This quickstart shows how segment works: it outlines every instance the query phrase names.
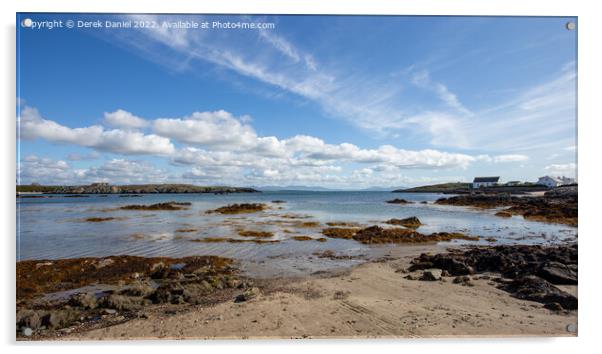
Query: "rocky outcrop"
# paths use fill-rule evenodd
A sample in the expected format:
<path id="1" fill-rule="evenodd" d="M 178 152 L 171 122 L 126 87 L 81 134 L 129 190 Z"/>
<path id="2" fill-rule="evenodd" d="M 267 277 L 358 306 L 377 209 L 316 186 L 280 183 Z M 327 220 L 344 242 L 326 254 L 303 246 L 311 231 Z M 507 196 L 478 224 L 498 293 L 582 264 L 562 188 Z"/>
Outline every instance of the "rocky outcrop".
<path id="1" fill-rule="evenodd" d="M 483 208 L 489 208 L 508 207 L 495 215 L 506 217 L 513 215 L 521 215 L 525 218 L 540 221 L 568 224 L 572 226 L 577 226 L 578 220 L 578 197 L 576 187 L 574 189 L 568 188 L 565 190 L 558 188 L 548 192 L 544 196 L 536 197 L 532 197 L 528 196 L 522 197 L 513 196 L 509 194 L 469 194 L 456 196 L 448 198 L 440 198 L 434 203 L 444 205 L 469 206 Z"/>
<path id="2" fill-rule="evenodd" d="M 465 251 L 454 251 L 435 255 L 423 254 L 413 260 L 409 271 L 435 269 L 441 269 L 452 276 L 464 276 L 484 272 L 499 273 L 504 279 L 500 280 L 500 288 L 509 292 L 517 298 L 541 302 L 551 307 L 557 307 L 551 303 L 558 303 L 562 308 L 571 310 L 577 308 L 577 298 L 561 290 L 553 285 L 576 285 L 578 280 L 577 265 L 578 256 L 577 244 L 561 246 L 552 247 L 521 245 L 486 247 L 474 247 Z"/>
<path id="3" fill-rule="evenodd" d="M 201 304 L 229 300 L 234 301 L 238 294 L 245 293 L 251 283 L 240 278 L 232 260 L 225 258 L 210 256 L 199 256 L 182 258 L 117 256 L 102 258 L 84 258 L 41 261 L 37 260 L 17 262 L 17 304 L 16 325 L 23 335 L 30 336 L 75 325 L 80 325 L 88 321 L 95 323 L 105 321 L 108 325 L 139 316 L 139 311 L 152 304 Z M 93 289 L 85 288 L 94 285 Z"/>
<path id="4" fill-rule="evenodd" d="M 426 243 L 433 242 L 450 241 L 454 239 L 459 239 L 473 241 L 479 240 L 479 237 L 470 236 L 459 233 L 453 233 L 441 232 L 429 234 L 422 234 L 412 229 L 404 228 L 383 228 L 379 226 L 372 226 L 361 229 L 359 228 L 339 228 L 333 227 L 322 230 L 323 235 L 334 238 L 352 239 L 365 244 L 405 243 Z"/>
<path id="5" fill-rule="evenodd" d="M 578 307 L 578 301 L 576 297 L 556 287 L 549 282 L 536 276 L 529 275 L 515 279 L 508 283 L 501 286 L 502 289 L 510 293 L 517 298 L 539 302 L 548 305 L 545 307 L 551 307 L 556 308 L 560 305 L 559 309 L 576 310 Z"/>

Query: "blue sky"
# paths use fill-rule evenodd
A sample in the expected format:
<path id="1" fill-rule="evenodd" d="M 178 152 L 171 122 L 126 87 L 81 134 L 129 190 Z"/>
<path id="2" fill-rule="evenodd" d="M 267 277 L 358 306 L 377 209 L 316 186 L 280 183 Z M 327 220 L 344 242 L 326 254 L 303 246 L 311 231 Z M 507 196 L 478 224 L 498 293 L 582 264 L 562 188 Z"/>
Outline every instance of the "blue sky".
<path id="1" fill-rule="evenodd" d="M 18 28 L 18 53 L 19 183 L 69 184 L 94 182 L 129 183 L 181 182 L 208 185 L 300 185 L 355 189 L 373 186 L 409 186 L 451 181 L 469 181 L 475 176 L 498 175 L 504 180 L 536 180 L 540 175 L 576 175 L 576 30 L 568 31 L 564 25 L 575 18 L 344 16 L 243 16 L 18 14 L 17 24 L 27 17 L 37 24 L 47 20 L 116 21 L 151 24 L 152 28 Z M 269 23 L 273 29 L 174 29 L 167 26 L 175 21 Z"/>

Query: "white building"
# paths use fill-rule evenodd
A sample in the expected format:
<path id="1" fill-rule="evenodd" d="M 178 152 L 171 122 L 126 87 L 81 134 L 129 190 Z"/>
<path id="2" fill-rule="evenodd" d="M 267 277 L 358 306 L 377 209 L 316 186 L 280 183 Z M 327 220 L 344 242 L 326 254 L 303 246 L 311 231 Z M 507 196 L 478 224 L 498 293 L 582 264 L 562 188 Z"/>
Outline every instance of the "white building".
<path id="1" fill-rule="evenodd" d="M 499 176 L 495 177 L 475 177 L 472 184 L 472 188 L 476 188 L 474 189 L 485 187 L 490 187 L 498 184 L 499 180 Z"/>
<path id="2" fill-rule="evenodd" d="M 575 183 L 575 179 L 562 176 L 563 177 L 549 176 L 545 176 L 539 178 L 536 184 L 541 185 L 543 185 L 549 188 L 552 188 L 564 185 L 573 184 Z"/>

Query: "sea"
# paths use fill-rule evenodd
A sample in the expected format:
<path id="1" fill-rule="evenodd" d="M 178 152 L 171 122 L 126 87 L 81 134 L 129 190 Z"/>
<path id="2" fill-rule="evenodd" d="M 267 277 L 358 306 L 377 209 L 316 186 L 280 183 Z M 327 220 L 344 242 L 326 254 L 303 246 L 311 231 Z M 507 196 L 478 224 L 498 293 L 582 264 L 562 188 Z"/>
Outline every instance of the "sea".
<path id="1" fill-rule="evenodd" d="M 411 246 L 402 244 L 367 245 L 351 240 L 328 238 L 326 242 L 294 240 L 294 236 L 324 237 L 320 232 L 331 223 L 357 223 L 363 226 L 377 225 L 391 227 L 383 222 L 392 218 L 418 217 L 423 224 L 417 231 L 426 234 L 437 232 L 459 232 L 482 238 L 478 241 L 452 241 L 441 245 L 552 244 L 577 240 L 577 227 L 526 220 L 519 216 L 505 218 L 494 216 L 498 209 L 482 209 L 434 204 L 437 199 L 451 196 L 433 193 L 400 193 L 365 191 L 267 191 L 260 193 L 210 194 L 144 194 L 137 197 L 121 197 L 117 195 L 74 197 L 55 195 L 49 198 L 17 198 L 17 260 L 38 260 L 119 255 L 180 257 L 198 255 L 213 255 L 234 258 L 243 270 L 253 276 L 295 276 L 343 268 Z M 225 238 L 246 239 L 237 234 L 242 230 L 273 232 L 273 236 L 266 239 L 281 241 L 276 243 L 194 242 L 206 238 Z M 232 203 L 266 203 L 269 209 L 257 213 L 226 215 L 206 212 Z M 171 201 L 192 203 L 183 210 L 169 211 L 121 210 L 121 206 L 133 204 L 151 204 Z M 400 197 L 413 203 L 407 204 L 390 204 L 385 201 Z M 101 222 L 88 222 L 86 218 L 115 218 Z M 319 257 L 325 250 L 342 257 Z M 308 221 L 312 227 L 303 226 Z"/>

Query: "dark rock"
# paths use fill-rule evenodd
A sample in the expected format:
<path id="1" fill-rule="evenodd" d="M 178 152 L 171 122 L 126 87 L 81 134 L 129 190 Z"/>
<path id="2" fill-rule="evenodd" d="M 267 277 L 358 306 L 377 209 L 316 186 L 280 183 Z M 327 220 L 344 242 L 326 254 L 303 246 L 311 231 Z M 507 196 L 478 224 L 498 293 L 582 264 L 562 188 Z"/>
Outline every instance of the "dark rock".
<path id="1" fill-rule="evenodd" d="M 546 304 L 551 303 L 557 303 L 563 308 L 569 310 L 575 310 L 578 306 L 578 301 L 576 297 L 559 289 L 545 280 L 535 276 L 524 276 L 514 280 L 507 284 L 502 286 L 503 289 L 509 292 L 516 298 L 534 301 Z"/>
<path id="2" fill-rule="evenodd" d="M 442 269 L 429 269 L 424 271 L 422 275 L 421 280 L 430 281 L 436 281 L 441 280 L 442 273 Z"/>
<path id="3" fill-rule="evenodd" d="M 563 308 L 559 303 L 555 302 L 550 302 L 552 303 L 545 303 L 543 307 L 550 310 L 555 311 L 562 311 L 563 309 Z"/>
<path id="4" fill-rule="evenodd" d="M 386 201 L 386 203 L 393 204 L 407 204 L 412 203 L 404 199 L 397 198 L 392 200 Z"/>
<path id="5" fill-rule="evenodd" d="M 257 289 L 255 288 L 251 288 L 246 290 L 241 294 L 237 295 L 234 301 L 236 303 L 245 302 L 250 300 L 257 296 Z"/>
<path id="6" fill-rule="evenodd" d="M 456 284 L 462 284 L 470 281 L 470 278 L 467 276 L 458 276 L 454 278 L 453 283 Z"/>
<path id="7" fill-rule="evenodd" d="M 474 247 L 466 251 L 458 251 L 434 255 L 424 254 L 413 260 L 409 270 L 415 270 L 431 268 L 439 268 L 447 271 L 452 275 L 468 275 L 477 272 L 497 272 L 508 278 L 514 278 L 525 275 L 538 275 L 545 264 L 556 262 L 567 267 L 558 266 L 547 268 L 556 269 L 556 273 L 561 273 L 558 269 L 566 270 L 563 274 L 574 272 L 576 281 L 577 249 L 577 244 L 565 246 L 551 247 L 519 245 L 503 245 L 492 247 Z"/>
<path id="8" fill-rule="evenodd" d="M 433 255 L 421 254 L 421 256 L 413 261 L 409 269 L 411 271 L 436 267 L 444 270 L 450 274 L 455 276 L 460 275 L 468 275 L 474 273 L 474 269 L 461 260 L 456 258 L 451 254 L 441 254 Z"/>
<path id="9" fill-rule="evenodd" d="M 567 285 L 576 285 L 578 282 L 577 276 L 577 272 L 572 269 L 568 265 L 562 264 L 558 262 L 548 262 L 541 268 L 538 274 L 540 277 L 554 284 Z"/>
<path id="10" fill-rule="evenodd" d="M 165 303 L 179 304 L 185 302 L 185 288 L 177 283 L 170 283 L 162 285 L 155 290 L 152 294 L 148 296 L 149 300 L 156 304 Z"/>

